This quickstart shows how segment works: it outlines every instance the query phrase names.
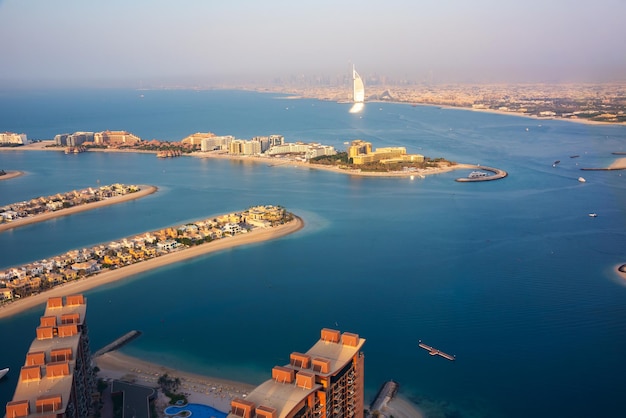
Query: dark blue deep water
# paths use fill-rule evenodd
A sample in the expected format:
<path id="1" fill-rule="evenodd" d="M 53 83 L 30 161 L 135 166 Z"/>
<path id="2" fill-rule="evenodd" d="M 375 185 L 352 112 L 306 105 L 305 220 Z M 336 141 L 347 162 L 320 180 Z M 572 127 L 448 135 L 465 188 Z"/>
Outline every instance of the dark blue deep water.
<path id="1" fill-rule="evenodd" d="M 85 91 L 0 93 L 0 131 L 23 132 L 33 139 L 51 139 L 55 134 L 74 131 L 127 130 L 145 139 L 179 140 L 192 133 L 206 131 L 243 138 L 278 133 L 290 141 L 316 141 L 344 148 L 343 142 L 359 138 L 378 146 L 405 146 L 409 152 L 507 169 L 510 177 L 490 183 L 456 183 L 454 178 L 467 175 L 467 170 L 419 179 L 360 178 L 321 171 L 187 157 L 163 160 L 148 154 L 87 153 L 69 156 L 56 152 L 0 151 L 0 169 L 26 171 L 22 177 L 0 182 L 0 205 L 77 188 L 117 182 L 157 185 L 160 191 L 146 198 L 0 233 L 0 269 L 75 249 L 258 204 L 280 204 L 304 218 L 306 229 L 284 239 L 232 249 L 156 270 L 87 292 L 91 344 L 95 350 L 133 328 L 144 332 L 123 351 L 182 369 L 258 384 L 269 377 L 272 366 L 286 364 L 292 351 L 306 351 L 318 338 L 320 328 L 329 327 L 357 333 L 365 338 L 367 400 L 371 399 L 383 381 L 393 379 L 401 384 L 401 392 L 415 401 L 432 417 L 625 416 L 626 360 L 626 284 L 615 275 L 614 266 L 626 262 L 626 171 L 579 171 L 580 167 L 607 166 L 618 157 L 610 152 L 626 151 L 626 126 L 600 126 L 398 104 L 367 103 L 363 114 L 349 114 L 349 105 L 238 91 L 144 91 Z M 0 367 L 11 367 L 11 373 L 0 382 L 0 403 L 9 401 L 43 307 L 0 321 Z M 457 356 L 455 363 L 431 355 L 417 347 L 418 339 Z"/>

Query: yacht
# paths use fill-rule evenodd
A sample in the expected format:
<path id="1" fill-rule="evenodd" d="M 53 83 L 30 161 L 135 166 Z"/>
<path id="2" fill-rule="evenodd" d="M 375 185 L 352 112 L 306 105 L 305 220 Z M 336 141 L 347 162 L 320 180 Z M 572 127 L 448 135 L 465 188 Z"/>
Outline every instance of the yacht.
<path id="1" fill-rule="evenodd" d="M 487 173 L 480 171 L 474 171 L 469 174 L 468 178 L 473 179 L 485 177 L 487 177 Z"/>
<path id="2" fill-rule="evenodd" d="M 589 213 L 589 215 L 587 216 L 592 217 L 596 217 L 598 216 L 597 213 Z"/>

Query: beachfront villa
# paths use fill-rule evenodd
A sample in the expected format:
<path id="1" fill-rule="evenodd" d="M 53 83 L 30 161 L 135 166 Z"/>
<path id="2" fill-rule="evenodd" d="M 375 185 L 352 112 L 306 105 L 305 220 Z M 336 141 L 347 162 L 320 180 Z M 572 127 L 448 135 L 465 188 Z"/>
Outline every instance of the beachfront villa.
<path id="1" fill-rule="evenodd" d="M 348 148 L 348 158 L 351 159 L 354 165 L 360 165 L 379 162 L 384 164 L 408 162 L 413 163 L 419 163 L 424 162 L 424 156 L 419 154 L 406 154 L 406 147 L 388 147 L 378 148 L 374 151 L 372 151 L 372 144 L 368 142 L 360 140 L 353 140 Z"/>
<path id="2" fill-rule="evenodd" d="M 36 330 L 36 336 L 27 353 L 24 365 L 20 371 L 18 383 L 13 398 L 6 406 L 6 416 L 11 418 L 26 417 L 58 417 L 79 418 L 93 415 L 94 409 L 92 394 L 96 392 L 96 381 L 90 358 L 91 358 L 86 322 L 86 299 L 81 295 L 72 295 L 64 298 L 56 297 L 48 299 L 45 311 Z"/>
<path id="3" fill-rule="evenodd" d="M 64 254 L 0 271 L 0 287 L 3 291 L 0 302 L 5 302 L 18 298 L 22 298 L 62 283 L 93 275 L 109 268 L 122 267 L 197 245 L 203 244 L 214 240 L 246 233 L 256 228 L 270 228 L 289 221 L 293 218 L 283 207 L 272 205 L 259 205 L 242 212 L 231 213 L 195 222 L 145 233 L 89 248 L 71 250 Z"/>
<path id="4" fill-rule="evenodd" d="M 364 409 L 364 357 L 361 350 L 366 340 L 356 334 L 329 329 L 322 329 L 320 338 L 316 344 L 305 353 L 293 352 L 290 356 L 290 363 L 284 366 L 275 366 L 272 370 L 272 378 L 258 386 L 245 398 L 236 398 L 231 401 L 231 408 L 228 418 L 237 418 L 322 417 L 345 417 L 362 416 Z"/>
<path id="5" fill-rule="evenodd" d="M 116 183 L 116 184 L 100 186 L 99 188 L 93 188 L 89 187 L 79 191 L 75 190 L 50 196 L 42 196 L 26 201 L 13 203 L 0 207 L 0 223 L 10 222 L 48 212 L 52 212 L 71 207 L 95 202 L 115 197 L 137 192 L 140 190 L 139 186 L 133 185 L 127 185 Z"/>

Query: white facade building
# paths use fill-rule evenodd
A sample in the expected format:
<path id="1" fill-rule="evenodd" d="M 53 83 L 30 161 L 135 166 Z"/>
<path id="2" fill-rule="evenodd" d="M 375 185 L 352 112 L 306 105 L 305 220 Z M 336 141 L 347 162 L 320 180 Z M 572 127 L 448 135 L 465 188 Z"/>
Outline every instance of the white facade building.
<path id="1" fill-rule="evenodd" d="M 3 132 L 5 133 L 0 133 L 0 144 L 8 144 L 27 145 L 29 142 L 26 134 L 19 134 L 7 132 Z"/>

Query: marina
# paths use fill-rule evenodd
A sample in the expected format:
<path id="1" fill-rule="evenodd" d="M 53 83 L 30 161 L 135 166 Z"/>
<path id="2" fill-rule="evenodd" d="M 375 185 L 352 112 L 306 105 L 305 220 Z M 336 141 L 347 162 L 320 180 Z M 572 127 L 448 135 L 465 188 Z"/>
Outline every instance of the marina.
<path id="1" fill-rule="evenodd" d="M 451 361 L 455 361 L 456 360 L 455 356 L 446 353 L 437 349 L 426 344 L 421 342 L 421 339 L 418 343 L 419 347 L 424 349 L 428 351 L 431 356 L 435 356 L 437 355 Z"/>

